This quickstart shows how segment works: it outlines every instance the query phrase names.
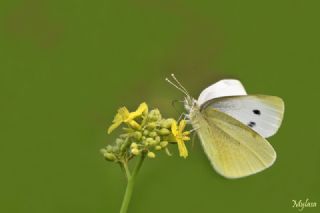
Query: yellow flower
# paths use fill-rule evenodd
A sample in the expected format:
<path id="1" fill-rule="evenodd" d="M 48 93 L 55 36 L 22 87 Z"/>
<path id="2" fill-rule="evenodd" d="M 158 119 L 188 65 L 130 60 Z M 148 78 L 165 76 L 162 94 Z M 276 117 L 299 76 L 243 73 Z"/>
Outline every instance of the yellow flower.
<path id="1" fill-rule="evenodd" d="M 126 123 L 132 127 L 136 129 L 140 129 L 141 128 L 140 126 L 134 119 L 142 115 L 143 114 L 148 112 L 148 107 L 146 103 L 144 102 L 140 104 L 137 110 L 133 112 L 129 112 L 127 108 L 125 107 L 120 107 L 122 108 L 118 109 L 118 113 L 115 116 L 111 126 L 109 127 L 107 133 L 108 131 L 108 135 L 122 123 Z"/>
<path id="2" fill-rule="evenodd" d="M 183 132 L 184 129 L 186 125 L 186 121 L 185 120 L 181 120 L 179 123 L 179 126 L 178 126 L 176 121 L 173 121 L 171 128 L 172 133 L 177 143 L 180 156 L 186 158 L 188 155 L 188 151 L 186 147 L 184 142 L 191 139 L 187 136 L 191 133 L 188 131 Z"/>

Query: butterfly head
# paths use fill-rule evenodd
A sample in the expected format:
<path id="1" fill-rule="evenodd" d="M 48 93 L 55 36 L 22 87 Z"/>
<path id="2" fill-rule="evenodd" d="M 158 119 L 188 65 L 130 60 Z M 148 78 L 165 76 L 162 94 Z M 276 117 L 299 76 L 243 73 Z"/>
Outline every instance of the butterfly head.
<path id="1" fill-rule="evenodd" d="M 193 110 L 198 106 L 197 101 L 197 100 L 191 97 L 185 97 L 184 101 L 184 105 L 185 109 L 189 112 Z"/>
<path id="2" fill-rule="evenodd" d="M 173 81 L 168 78 L 166 78 L 166 81 L 183 93 L 185 96 L 184 101 L 183 101 L 185 109 L 189 112 L 196 106 L 197 106 L 197 100 L 192 97 L 185 88 L 177 79 L 174 74 L 171 74 Z"/>

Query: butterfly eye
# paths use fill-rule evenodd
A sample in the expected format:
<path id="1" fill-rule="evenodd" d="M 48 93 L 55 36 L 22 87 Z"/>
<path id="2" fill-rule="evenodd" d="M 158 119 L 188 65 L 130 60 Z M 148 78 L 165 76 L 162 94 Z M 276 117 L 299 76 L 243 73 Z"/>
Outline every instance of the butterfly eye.
<path id="1" fill-rule="evenodd" d="M 253 112 L 254 114 L 259 115 L 261 114 L 260 110 L 256 109 L 254 109 Z"/>

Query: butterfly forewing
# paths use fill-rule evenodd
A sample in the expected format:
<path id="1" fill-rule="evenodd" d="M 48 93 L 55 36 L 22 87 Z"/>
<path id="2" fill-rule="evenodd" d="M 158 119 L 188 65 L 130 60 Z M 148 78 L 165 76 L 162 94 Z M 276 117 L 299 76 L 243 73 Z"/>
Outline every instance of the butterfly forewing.
<path id="1" fill-rule="evenodd" d="M 207 106 L 211 106 L 214 108 L 231 116 L 254 130 L 262 136 L 266 138 L 271 136 L 275 134 L 279 128 L 281 124 L 284 112 L 284 104 L 281 98 L 273 96 L 261 95 L 248 95 L 246 96 L 242 96 L 224 97 L 210 100 L 203 104 L 201 108 L 206 108 Z"/>
<path id="2" fill-rule="evenodd" d="M 223 176 L 227 178 L 238 178 L 250 175 L 256 173 L 265 169 L 272 165 L 276 158 L 276 154 L 273 148 L 268 141 L 244 124 L 232 117 L 215 109 L 210 105 L 202 109 L 201 113 L 196 113 L 190 118 L 195 127 L 198 128 L 197 132 L 201 140 L 204 149 L 215 170 Z"/>

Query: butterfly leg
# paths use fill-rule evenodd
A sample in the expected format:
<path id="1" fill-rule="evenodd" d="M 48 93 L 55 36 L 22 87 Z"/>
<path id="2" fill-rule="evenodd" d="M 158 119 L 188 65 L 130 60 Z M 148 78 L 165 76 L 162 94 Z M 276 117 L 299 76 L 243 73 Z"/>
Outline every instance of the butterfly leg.
<path id="1" fill-rule="evenodd" d="M 194 143 L 196 134 L 194 134 L 193 133 L 192 138 L 191 145 L 193 149 L 194 147 Z"/>
<path id="2" fill-rule="evenodd" d="M 189 115 L 188 114 L 183 112 L 184 113 L 181 113 L 178 119 L 178 121 L 182 120 L 182 119 L 187 121 L 187 123 L 190 119 Z"/>

